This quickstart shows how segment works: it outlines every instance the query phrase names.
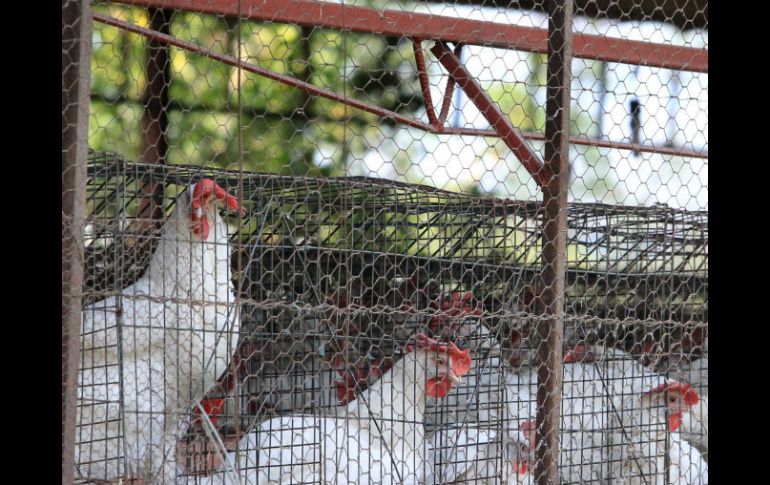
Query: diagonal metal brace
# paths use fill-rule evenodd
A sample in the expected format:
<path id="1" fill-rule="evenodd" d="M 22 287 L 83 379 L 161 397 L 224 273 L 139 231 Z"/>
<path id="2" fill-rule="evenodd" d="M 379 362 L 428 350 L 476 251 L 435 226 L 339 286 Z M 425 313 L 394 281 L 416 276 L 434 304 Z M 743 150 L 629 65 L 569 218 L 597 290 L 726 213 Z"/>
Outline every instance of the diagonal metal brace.
<path id="1" fill-rule="evenodd" d="M 521 162 L 542 189 L 547 185 L 552 176 L 551 172 L 523 138 L 486 92 L 461 63 L 459 59 L 443 42 L 437 41 L 431 49 L 432 52 L 454 80 L 476 106 L 492 127 Z"/>

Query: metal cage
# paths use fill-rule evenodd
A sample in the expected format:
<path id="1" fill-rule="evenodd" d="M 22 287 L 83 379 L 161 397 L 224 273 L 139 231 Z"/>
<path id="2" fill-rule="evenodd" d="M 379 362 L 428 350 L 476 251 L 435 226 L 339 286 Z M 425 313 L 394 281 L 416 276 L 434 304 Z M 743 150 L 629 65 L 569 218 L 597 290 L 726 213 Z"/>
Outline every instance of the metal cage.
<path id="1" fill-rule="evenodd" d="M 148 483 L 708 483 L 708 409 L 707 2 L 671 2 L 651 10 L 622 1 L 476 2 L 132 0 L 96 3 L 63 1 L 63 434 L 63 482 L 85 483 L 132 481 Z"/>

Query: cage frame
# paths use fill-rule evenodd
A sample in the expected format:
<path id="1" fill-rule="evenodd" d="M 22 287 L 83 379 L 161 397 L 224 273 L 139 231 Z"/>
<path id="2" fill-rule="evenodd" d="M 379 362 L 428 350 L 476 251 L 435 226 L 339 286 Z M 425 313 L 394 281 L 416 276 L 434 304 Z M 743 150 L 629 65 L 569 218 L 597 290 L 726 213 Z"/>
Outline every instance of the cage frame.
<path id="1" fill-rule="evenodd" d="M 157 25 L 149 29 L 90 12 L 89 1 L 71 2 L 71 16 L 83 26 L 71 39 L 81 51 L 80 80 L 66 91 L 87 114 L 88 70 L 91 64 L 84 61 L 82 52 L 90 53 L 90 19 L 143 35 L 154 42 L 155 56 L 162 56 L 168 45 L 173 45 L 320 96 L 436 134 L 455 134 L 500 137 L 514 153 L 543 191 L 543 200 L 551 217 L 547 222 L 545 246 L 553 248 L 543 253 L 544 279 L 551 290 L 542 295 L 553 328 L 563 325 L 563 303 L 566 268 L 559 258 L 566 248 L 566 184 L 563 177 L 569 143 L 708 159 L 707 151 L 651 146 L 646 144 L 609 141 L 569 135 L 563 124 L 569 117 L 569 63 L 576 57 L 704 73 L 708 73 L 708 50 L 580 34 L 559 35 L 559 30 L 571 25 L 572 1 L 556 0 L 549 14 L 549 29 L 510 26 L 489 22 L 305 0 L 241 0 L 235 3 L 224 0 L 122 0 L 112 2 L 161 10 L 170 9 L 380 35 L 410 37 L 414 44 L 417 67 L 428 113 L 429 123 L 418 121 L 371 104 L 347 98 L 307 83 L 174 38 Z M 547 116 L 559 120 L 546 126 L 546 134 L 519 133 L 458 59 L 459 49 L 464 43 L 548 54 L 549 74 Z M 548 363 L 541 370 L 552 400 L 547 401 L 548 415 L 538 416 L 540 442 L 550 441 L 542 450 L 536 473 L 540 484 L 557 478 L 558 434 L 548 431 L 558 429 L 560 380 L 546 380 L 547 375 L 560 374 L 562 360 L 555 358 L 561 332 L 549 331 L 551 339 L 543 356 Z M 67 336 L 63 352 L 69 365 L 63 367 L 63 483 L 70 483 L 75 472 L 66 452 L 74 450 L 73 380 L 77 373 L 76 350 L 79 337 L 77 312 L 65 311 L 65 299 L 63 295 L 63 334 Z M 455 84 L 465 91 L 490 123 L 492 130 L 444 127 L 445 108 Z M 447 72 L 449 78 L 440 116 L 436 116 L 430 97 L 421 44 L 423 40 L 435 41 L 432 51 Z M 63 172 L 85 165 L 85 140 L 83 133 L 89 117 L 80 115 L 77 122 L 78 135 L 63 131 L 63 140 L 68 139 L 77 148 L 72 155 L 63 155 Z M 62 209 L 76 223 L 82 216 L 78 208 L 85 195 L 83 173 L 76 177 L 63 179 L 62 193 L 73 197 Z M 80 257 L 73 246 L 63 264 L 73 286 L 82 278 L 82 243 Z M 529 148 L 526 139 L 545 140 L 546 162 Z M 156 135 L 154 161 L 163 164 L 157 145 L 164 137 L 161 129 Z M 159 188 L 147 187 L 149 207 Z M 162 125 L 163 113 L 151 113 L 150 120 Z M 67 301 L 73 309 L 80 298 L 75 295 Z M 457 44 L 454 52 L 446 46 L 447 41 Z M 165 84 L 164 72 L 154 78 Z M 538 401 L 545 405 L 545 398 L 538 393 Z M 71 234 L 70 239 L 77 245 L 78 238 Z M 160 100 L 164 93 L 154 92 Z"/>

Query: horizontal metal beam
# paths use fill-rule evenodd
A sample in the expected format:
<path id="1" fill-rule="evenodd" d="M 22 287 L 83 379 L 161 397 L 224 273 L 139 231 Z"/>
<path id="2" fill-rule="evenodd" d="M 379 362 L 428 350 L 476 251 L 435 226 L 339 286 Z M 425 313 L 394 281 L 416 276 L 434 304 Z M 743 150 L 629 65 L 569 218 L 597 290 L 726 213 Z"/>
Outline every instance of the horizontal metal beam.
<path id="1" fill-rule="evenodd" d="M 632 0 L 574 0 L 574 16 L 584 16 L 592 18 L 608 18 L 626 21 L 656 21 L 671 24 L 683 30 L 697 28 L 704 29 L 708 28 L 708 0 L 658 0 L 654 1 Z M 455 4 L 475 5 L 479 6 L 501 8 L 513 8 L 545 12 L 549 3 L 542 0 L 450 0 Z M 430 3 L 446 3 L 448 0 L 423 0 Z"/>
<path id="2" fill-rule="evenodd" d="M 542 29 L 429 14 L 376 9 L 308 0 L 243 0 L 239 2 L 231 0 L 119 0 L 115 3 L 158 7 L 237 17 L 239 10 L 243 18 L 323 28 L 350 30 L 354 32 L 455 42 L 541 53 L 547 53 L 547 30 Z M 574 57 L 698 72 L 708 72 L 708 50 L 630 40 L 596 35 L 574 34 L 573 41 Z"/>
<path id="3" fill-rule="evenodd" d="M 594 138 L 585 137 L 569 136 L 569 143 L 578 145 L 602 147 L 633 151 L 675 156 L 708 159 L 708 152 L 683 148 L 677 148 L 665 146 L 648 145 L 639 143 L 620 142 Z M 521 135 L 527 139 L 534 140 L 545 141 L 545 135 L 538 133 L 526 132 Z"/>

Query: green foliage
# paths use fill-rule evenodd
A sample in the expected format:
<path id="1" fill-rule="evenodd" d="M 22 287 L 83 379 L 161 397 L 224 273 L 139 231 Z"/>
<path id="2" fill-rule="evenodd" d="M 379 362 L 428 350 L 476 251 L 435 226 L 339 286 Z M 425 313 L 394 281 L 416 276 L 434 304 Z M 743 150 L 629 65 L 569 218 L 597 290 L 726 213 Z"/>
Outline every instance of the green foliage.
<path id="1" fill-rule="evenodd" d="M 382 118 L 244 71 L 239 74 L 235 68 L 173 46 L 169 51 L 168 163 L 212 166 L 283 174 L 328 176 L 350 174 L 355 161 L 362 160 L 370 150 L 376 150 L 393 163 L 398 178 L 429 184 L 418 163 L 428 152 L 416 137 L 412 143 L 395 142 L 398 148 L 383 148 L 385 139 L 395 139 L 404 128 Z M 410 39 L 388 37 L 252 21 L 237 22 L 221 17 L 178 11 L 171 18 L 171 34 L 185 41 L 234 56 L 272 71 L 294 77 L 345 96 L 369 102 L 412 117 L 423 116 L 424 107 Z M 147 39 L 95 21 L 92 58 L 92 97 L 89 141 L 91 148 L 118 152 L 132 160 L 140 157 Z M 543 133 L 545 123 L 545 107 L 538 105 L 535 95 L 546 83 L 545 54 L 526 54 L 531 74 L 521 82 L 492 82 L 483 86 L 519 131 Z M 118 5 L 96 5 L 95 11 L 147 27 L 150 22 L 145 9 Z M 527 198 L 538 191 L 518 164 L 507 163 L 513 168 L 505 183 L 513 192 Z M 585 135 L 594 124 L 589 114 L 574 109 L 571 132 Z M 499 141 L 472 163 L 509 157 L 509 150 Z M 606 157 L 596 157 L 596 178 L 589 182 L 606 193 L 608 171 L 600 165 Z M 478 182 L 454 181 L 451 189 L 482 195 L 483 191 Z M 388 2 L 384 0 L 363 2 L 382 9 Z M 599 70 L 600 62 L 591 63 L 588 69 Z"/>
<path id="2" fill-rule="evenodd" d="M 110 100 L 128 99 L 138 101 L 144 89 L 146 82 L 144 67 L 146 56 L 145 50 L 146 40 L 141 36 L 99 23 L 94 21 L 92 39 L 94 47 L 92 53 L 92 71 L 91 88 L 92 94 Z M 142 9 L 127 9 L 113 6 L 105 7 L 95 7 L 95 12 L 112 16 L 141 25 L 146 26 L 148 22 L 146 12 Z"/>
<path id="3" fill-rule="evenodd" d="M 95 99 L 91 103 L 91 112 L 89 126 L 89 145 L 96 150 L 107 150 L 119 153 L 128 159 L 135 160 L 139 158 L 140 144 L 140 122 L 142 114 L 141 105 L 128 103 L 114 104 Z"/>
<path id="4" fill-rule="evenodd" d="M 526 83 L 516 83 L 494 82 L 486 86 L 492 100 L 497 103 L 503 113 L 507 115 L 513 125 L 523 132 L 543 132 L 545 125 L 545 112 L 544 107 L 536 106 L 530 94 Z"/>
<path id="5" fill-rule="evenodd" d="M 612 203 L 624 199 L 625 195 L 621 185 L 619 185 L 614 171 L 610 165 L 606 149 L 601 149 L 595 146 L 573 145 L 571 152 L 571 160 L 580 159 L 584 162 L 586 169 L 579 173 L 573 173 L 573 180 L 571 186 L 572 196 L 577 200 L 592 200 L 604 203 Z"/>
<path id="6" fill-rule="evenodd" d="M 186 106 L 197 106 L 202 109 L 213 110 L 222 109 L 229 90 L 229 76 L 231 67 L 188 52 L 181 49 L 171 48 L 169 52 L 171 73 L 169 90 L 170 98 Z M 180 12 L 174 15 L 171 25 L 171 34 L 183 40 L 222 52 L 230 52 L 230 37 L 224 20 L 216 17 L 196 15 L 192 13 Z"/>
<path id="7" fill-rule="evenodd" d="M 576 135 L 585 137 L 591 132 L 591 128 L 596 124 L 589 113 L 581 109 L 578 105 L 573 104 L 570 114 L 570 134 L 574 136 Z"/>

